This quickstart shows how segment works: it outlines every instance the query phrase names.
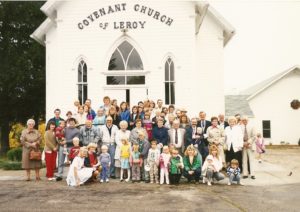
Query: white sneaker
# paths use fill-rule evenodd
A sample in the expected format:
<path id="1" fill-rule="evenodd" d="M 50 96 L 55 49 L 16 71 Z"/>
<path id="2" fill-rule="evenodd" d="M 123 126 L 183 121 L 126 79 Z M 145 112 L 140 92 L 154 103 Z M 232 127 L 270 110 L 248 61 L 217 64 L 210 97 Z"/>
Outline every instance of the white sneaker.
<path id="1" fill-rule="evenodd" d="M 228 182 L 228 186 L 232 185 L 230 184 L 232 183 Z"/>
<path id="2" fill-rule="evenodd" d="M 104 182 L 102 178 L 100 181 L 100 183 L 103 183 Z"/>
<path id="3" fill-rule="evenodd" d="M 206 182 L 206 178 L 204 176 L 203 178 L 203 184 L 207 183 Z"/>
<path id="4" fill-rule="evenodd" d="M 211 186 L 211 182 L 208 181 L 207 184 L 209 186 Z"/>
<path id="5" fill-rule="evenodd" d="M 125 182 L 129 182 L 129 179 L 126 179 Z"/>
<path id="6" fill-rule="evenodd" d="M 109 179 L 106 179 L 106 183 L 110 182 L 109 181 Z"/>
<path id="7" fill-rule="evenodd" d="M 238 185 L 243 186 L 244 186 L 244 184 L 240 182 L 241 183 L 237 183 Z"/>

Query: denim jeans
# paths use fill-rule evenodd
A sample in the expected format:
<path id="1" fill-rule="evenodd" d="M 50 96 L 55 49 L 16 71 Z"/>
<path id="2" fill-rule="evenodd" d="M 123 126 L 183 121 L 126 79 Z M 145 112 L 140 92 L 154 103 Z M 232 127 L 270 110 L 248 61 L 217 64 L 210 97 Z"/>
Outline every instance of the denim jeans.
<path id="1" fill-rule="evenodd" d="M 110 154 L 111 160 L 110 168 L 109 172 L 109 176 L 115 176 L 115 169 L 114 162 L 115 158 L 114 160 L 115 154 L 115 144 L 104 144 L 108 146 L 108 153 Z"/>
<path id="2" fill-rule="evenodd" d="M 218 181 L 223 180 L 225 177 L 222 173 L 218 172 L 213 172 L 213 170 L 209 169 L 208 169 L 206 173 L 206 176 L 209 181 L 210 182 L 211 182 L 213 178 L 217 180 Z"/>
<path id="3" fill-rule="evenodd" d="M 103 164 L 105 163 L 101 164 L 102 168 L 102 170 L 99 176 L 101 180 L 105 180 L 109 178 L 109 171 L 108 164 Z"/>
<path id="4" fill-rule="evenodd" d="M 57 175 L 58 177 L 62 177 L 63 176 L 64 164 L 66 157 L 67 157 L 66 154 L 63 154 L 64 147 L 60 145 L 59 147 L 58 156 L 58 173 Z M 68 152 L 70 152 L 70 149 L 72 148 L 67 148 Z"/>
<path id="5" fill-rule="evenodd" d="M 236 181 L 239 185 L 240 181 L 240 175 L 234 175 L 232 172 L 229 176 L 229 182 L 232 184 L 233 181 Z"/>

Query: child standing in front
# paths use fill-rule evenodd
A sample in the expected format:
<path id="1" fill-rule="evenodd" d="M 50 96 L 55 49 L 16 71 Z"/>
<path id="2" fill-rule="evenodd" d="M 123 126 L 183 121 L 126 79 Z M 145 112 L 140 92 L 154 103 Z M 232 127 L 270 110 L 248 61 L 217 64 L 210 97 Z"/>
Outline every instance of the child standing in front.
<path id="1" fill-rule="evenodd" d="M 140 181 L 141 169 L 143 162 L 142 156 L 140 152 L 139 151 L 139 145 L 138 143 L 134 143 L 133 146 L 133 150 L 130 157 L 130 164 L 132 168 L 132 182 L 138 182 Z"/>
<path id="2" fill-rule="evenodd" d="M 120 179 L 121 183 L 123 181 L 123 177 L 124 169 L 128 170 L 127 171 L 127 176 L 128 176 L 126 180 L 124 181 L 129 182 L 130 178 L 130 166 L 129 162 L 130 154 L 130 145 L 127 138 L 122 138 L 121 141 L 122 142 L 120 158 L 121 164 L 121 168 Z"/>
<path id="3" fill-rule="evenodd" d="M 109 174 L 109 169 L 111 161 L 111 158 L 109 153 L 108 152 L 108 147 L 106 145 L 102 145 L 101 150 L 102 153 L 101 153 L 99 157 L 98 162 L 101 165 L 102 169 L 100 176 L 100 183 L 107 182 L 109 182 L 109 178 L 108 180 Z"/>
<path id="4" fill-rule="evenodd" d="M 257 138 L 255 144 L 256 142 L 256 150 L 259 155 L 259 163 L 262 163 L 262 154 L 266 153 L 265 152 L 265 149 L 264 140 L 261 134 L 262 133 L 257 133 Z"/>
<path id="5" fill-rule="evenodd" d="M 157 142 L 156 140 L 152 140 L 151 143 L 151 148 L 149 150 L 147 161 L 147 162 L 150 166 L 150 172 L 149 170 L 150 176 L 150 183 L 154 183 L 154 179 L 155 179 L 155 183 L 159 184 L 158 177 L 158 169 L 159 163 L 160 151 L 161 150 L 157 149 Z"/>
<path id="6" fill-rule="evenodd" d="M 240 171 L 239 164 L 238 160 L 234 159 L 231 160 L 231 164 L 227 169 L 227 174 L 229 178 L 228 186 L 229 185 L 230 185 L 234 182 L 232 181 L 236 181 L 238 185 L 242 185 L 240 181 Z"/>
<path id="7" fill-rule="evenodd" d="M 171 157 L 170 155 L 168 146 L 164 146 L 163 149 L 163 153 L 161 153 L 160 158 L 160 184 L 162 184 L 164 183 L 164 179 L 166 179 L 166 184 L 169 184 L 169 174 L 170 158 Z"/>
<path id="8" fill-rule="evenodd" d="M 170 183 L 176 185 L 178 185 L 182 174 L 182 169 L 184 168 L 183 161 L 182 157 L 179 155 L 178 150 L 174 149 L 173 148 L 172 153 L 171 151 L 172 155 L 170 161 Z"/>

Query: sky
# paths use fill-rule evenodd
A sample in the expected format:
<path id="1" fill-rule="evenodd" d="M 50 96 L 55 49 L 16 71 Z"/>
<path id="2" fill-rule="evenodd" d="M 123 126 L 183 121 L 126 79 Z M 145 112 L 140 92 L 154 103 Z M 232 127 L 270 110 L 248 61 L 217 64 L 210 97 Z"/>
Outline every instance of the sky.
<path id="1" fill-rule="evenodd" d="M 275 1 L 268 0 L 260 1 L 256 0 L 248 1 L 234 0 L 218 1 L 212 0 L 208 1 L 235 29 L 236 33 L 225 47 L 224 54 L 225 88 L 226 93 L 238 94 L 238 92 L 268 78 L 289 68 L 295 65 L 300 65 L 300 1 Z"/>

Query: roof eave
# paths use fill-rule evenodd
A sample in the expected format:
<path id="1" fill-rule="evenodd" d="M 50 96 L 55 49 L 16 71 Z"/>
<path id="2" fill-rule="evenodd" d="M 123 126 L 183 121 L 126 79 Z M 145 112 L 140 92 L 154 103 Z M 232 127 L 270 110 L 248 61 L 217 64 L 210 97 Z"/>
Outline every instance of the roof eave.
<path id="1" fill-rule="evenodd" d="M 42 45 L 45 46 L 45 36 L 48 30 L 53 26 L 54 26 L 54 23 L 49 19 L 51 18 L 47 18 L 31 35 L 29 36 L 32 38 Z"/>
<path id="2" fill-rule="evenodd" d="M 52 20 L 55 20 L 56 18 L 56 10 L 57 6 L 61 4 L 62 2 L 63 4 L 63 1 L 49 0 L 39 9 L 44 13 L 44 14 Z"/>
<path id="3" fill-rule="evenodd" d="M 294 66 L 289 69 L 284 73 L 269 83 L 265 86 L 255 92 L 248 97 L 247 100 L 248 101 L 252 99 L 259 94 L 272 85 L 290 73 L 296 69 L 300 70 L 300 66 L 298 65 L 296 65 Z"/>
<path id="4" fill-rule="evenodd" d="M 222 28 L 223 30 L 224 41 L 223 46 L 225 47 L 227 44 L 235 34 L 235 29 L 220 13 L 213 8 L 214 7 L 209 6 L 208 8 L 208 12 L 217 22 Z"/>

